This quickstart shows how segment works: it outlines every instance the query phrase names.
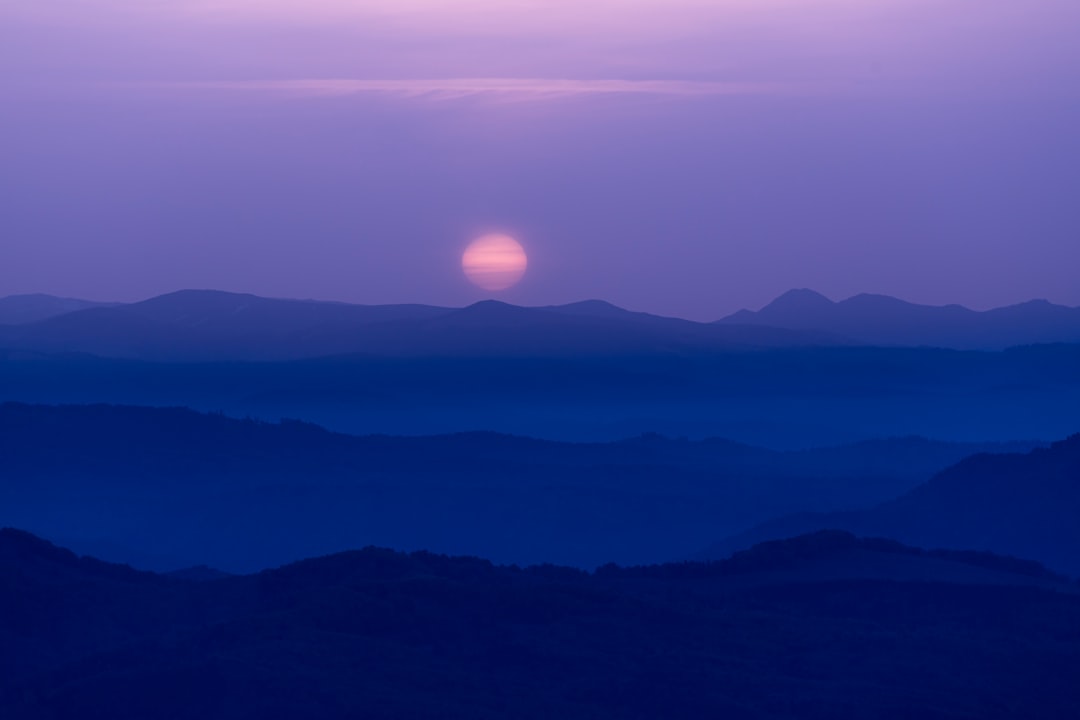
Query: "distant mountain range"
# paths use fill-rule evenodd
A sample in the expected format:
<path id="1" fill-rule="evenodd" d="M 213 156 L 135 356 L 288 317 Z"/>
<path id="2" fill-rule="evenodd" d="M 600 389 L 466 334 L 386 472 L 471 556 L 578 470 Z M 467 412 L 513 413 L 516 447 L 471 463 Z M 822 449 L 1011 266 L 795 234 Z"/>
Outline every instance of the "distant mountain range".
<path id="1" fill-rule="evenodd" d="M 1058 571 L 1080 576 L 1080 442 L 1080 434 L 1026 454 L 975 455 L 940 473 L 930 481 L 901 496 L 865 511 L 794 515 L 771 521 L 711 548 L 703 557 L 716 558 L 765 540 L 792 536 L 827 528 L 840 528 L 861 535 L 889 537 L 917 546 L 981 550 L 1035 559 Z"/>
<path id="2" fill-rule="evenodd" d="M 757 312 L 742 310 L 718 322 L 728 326 L 758 326 L 832 334 L 857 344 L 897 346 L 928 346 L 959 349 L 1000 349 L 1019 345 L 1064 342 L 1080 342 L 1080 309 L 1057 305 L 1041 300 L 980 312 L 957 305 L 933 306 L 913 304 L 885 295 L 861 294 L 837 303 L 812 290 L 801 289 L 787 292 Z"/>
<path id="3" fill-rule="evenodd" d="M 204 564 L 230 571 L 248 571 L 304 557 L 370 544 L 480 555 L 505 562 L 552 562 L 588 567 L 607 562 L 648 563 L 683 557 L 716 538 L 788 512 L 861 508 L 897 496 L 972 453 L 1032 448 L 1031 444 L 954 444 L 903 438 L 797 452 L 776 452 L 720 440 L 695 442 L 648 436 L 612 443 L 556 443 L 485 432 L 431 437 L 347 436 L 295 421 L 269 424 L 173 409 L 105 406 L 54 407 L 5 404 L 0 405 L 0 523 L 59 538 L 81 551 L 161 570 Z"/>
<path id="4" fill-rule="evenodd" d="M 998 352 L 858 345 L 835 334 L 745 325 L 716 325 L 630 312 L 599 301 L 530 309 L 487 301 L 462 309 L 408 305 L 371 307 L 192 291 L 123 306 L 86 309 L 23 325 L 0 325 L 0 399 L 36 403 L 97 403 L 178 406 L 267 419 L 302 418 L 342 432 L 428 435 L 481 429 L 561 440 L 614 440 L 647 432 L 700 439 L 718 435 L 753 445 L 787 449 L 844 444 L 872 438 L 917 435 L 959 442 L 1060 438 L 1080 428 L 1080 343 L 1021 346 Z"/>
<path id="5" fill-rule="evenodd" d="M 715 323 L 702 323 L 629 311 L 595 300 L 566 305 L 525 308 L 488 300 L 462 309 L 417 305 L 353 305 L 342 303 L 272 299 L 214 291 L 186 290 L 127 305 L 104 305 L 44 296 L 23 296 L 0 299 L 0 349 L 36 352 L 86 353 L 108 357 L 164 361 L 253 360 L 286 360 L 355 353 L 388 356 L 444 355 L 453 356 L 515 355 L 523 356 L 691 353 L 786 347 L 849 345 L 929 346 L 960 349 L 996 349 L 1034 343 L 1080 342 L 1080 310 L 1037 301 L 981 313 L 958 306 L 934 307 L 911 304 L 887 296 L 862 295 L 837 303 L 809 290 L 793 290 L 757 312 L 742 311 Z"/>
<path id="6" fill-rule="evenodd" d="M 24 532 L 0 531 L 0 717 L 219 720 L 238 718 L 506 718 L 698 718 L 833 720 L 838 717 L 899 718 L 1073 718 L 1080 699 L 1080 655 L 1074 651 L 1080 619 L 1080 587 L 1027 561 L 970 553 L 929 552 L 833 532 L 758 547 L 725 562 L 629 568 L 605 567 L 592 574 L 561 567 L 502 567 L 474 558 L 368 549 L 314 559 L 244 577 L 161 576 L 80 556 Z"/>
<path id="7" fill-rule="evenodd" d="M 0 348 L 22 351 L 84 353 L 109 357 L 167 361 L 247 360 L 283 360 L 353 354 L 392 356 L 435 355 L 504 355 L 531 356 L 654 353 L 801 346 L 836 342 L 824 333 L 761 327 L 725 327 L 631 312 L 597 301 L 528 309 L 488 300 L 460 309 L 415 305 L 366 306 L 321 302 L 271 299 L 213 291 L 182 291 L 127 305 L 80 310 L 31 323 L 0 327 Z"/>
<path id="8" fill-rule="evenodd" d="M 28 295 L 17 295 L 0 298 L 0 325 L 18 325 L 34 323 L 54 317 L 91 308 L 111 306 L 109 303 L 100 303 L 76 299 L 55 297 L 43 294 L 32 294 Z"/>

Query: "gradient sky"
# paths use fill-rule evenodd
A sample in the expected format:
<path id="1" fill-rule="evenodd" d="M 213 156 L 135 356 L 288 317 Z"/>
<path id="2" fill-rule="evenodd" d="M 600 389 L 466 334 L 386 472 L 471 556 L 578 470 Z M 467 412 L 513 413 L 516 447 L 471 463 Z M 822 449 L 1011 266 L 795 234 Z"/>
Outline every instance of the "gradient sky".
<path id="1" fill-rule="evenodd" d="M 598 297 L 635 309 L 708 320 L 763 303 L 791 287 L 811 287 L 835 298 L 876 291 L 920 302 L 988 307 L 1038 297 L 1080 306 L 1080 3 L 1072 0 L 58 0 L 0 0 L 0 295 L 39 292 L 127 301 L 191 286 L 368 303 L 413 302 L 460 305 L 484 298 L 461 274 L 457 259 L 470 239 L 486 232 L 510 232 L 529 250 L 529 273 L 521 284 L 497 297 L 520 304 L 558 303 Z"/>

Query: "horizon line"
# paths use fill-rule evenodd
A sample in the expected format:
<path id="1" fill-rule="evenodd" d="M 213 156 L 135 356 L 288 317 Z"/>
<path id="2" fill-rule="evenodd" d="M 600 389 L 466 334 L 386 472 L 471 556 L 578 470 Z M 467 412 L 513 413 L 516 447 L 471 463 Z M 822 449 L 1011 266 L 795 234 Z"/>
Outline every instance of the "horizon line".
<path id="1" fill-rule="evenodd" d="M 601 303 L 629 313 L 642 314 L 702 324 L 708 324 L 721 321 L 743 312 L 757 313 L 778 300 L 794 293 L 809 293 L 824 299 L 834 306 L 861 297 L 878 297 L 890 299 L 916 307 L 937 308 L 961 308 L 973 313 L 982 313 L 1034 303 L 1039 303 L 1080 311 L 1080 307 L 1053 302 L 1046 298 L 1035 298 L 979 310 L 960 303 L 932 304 L 909 301 L 899 297 L 882 293 L 864 292 L 856 293 L 839 300 L 835 300 L 821 292 L 805 287 L 789 289 L 777 295 L 756 310 L 744 307 L 711 320 L 696 320 L 680 315 L 664 314 L 647 310 L 635 310 L 598 297 L 590 297 L 566 302 L 531 305 L 513 303 L 493 297 L 484 298 L 462 305 L 445 305 L 420 302 L 394 302 L 374 303 L 304 297 L 265 295 L 250 292 L 188 287 L 156 294 L 141 299 L 128 301 L 108 300 L 96 300 L 68 295 L 56 295 L 45 292 L 16 293 L 0 296 L 0 301 L 18 298 L 41 297 L 62 300 L 92 303 L 97 305 L 126 306 L 183 293 L 216 293 L 224 295 L 253 297 L 268 300 L 371 307 L 413 305 L 430 307 L 452 311 L 465 309 L 484 303 L 494 303 L 525 309 L 541 310 L 593 303 Z"/>

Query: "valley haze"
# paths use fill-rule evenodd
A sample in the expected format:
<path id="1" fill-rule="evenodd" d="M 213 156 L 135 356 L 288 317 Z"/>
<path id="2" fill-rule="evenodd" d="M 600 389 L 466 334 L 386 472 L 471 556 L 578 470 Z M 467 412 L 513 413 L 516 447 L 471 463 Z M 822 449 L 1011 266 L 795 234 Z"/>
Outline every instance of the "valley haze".
<path id="1" fill-rule="evenodd" d="M 654 431 L 672 437 L 720 437 L 760 446 L 793 449 L 910 435 L 957 442 L 1052 440 L 1076 431 L 1080 389 L 1080 310 L 1036 302 L 984 313 L 912 305 L 878 296 L 833 303 L 806 291 L 787 293 L 747 322 L 700 323 L 626 311 L 601 301 L 528 308 L 488 300 L 461 309 L 413 305 L 368 306 L 270 299 L 211 291 L 183 291 L 133 304 L 83 309 L 28 323 L 0 326 L 0 391 L 5 399 L 33 403 L 106 403 L 181 406 L 265 419 L 302 418 L 344 433 L 423 435 L 471 431 L 493 431 L 567 441 L 614 441 Z M 933 346 L 943 332 L 961 339 L 956 348 Z M 775 316 L 792 328 L 761 324 Z M 893 338 L 868 347 L 866 336 Z M 976 343 L 987 349 L 959 349 Z"/>
<path id="2" fill-rule="evenodd" d="M 1075 720 L 1080 700 L 1080 4 L 1075 0 L 129 0 L 0 0 L 0 720 L 428 720 L 698 720 Z"/>

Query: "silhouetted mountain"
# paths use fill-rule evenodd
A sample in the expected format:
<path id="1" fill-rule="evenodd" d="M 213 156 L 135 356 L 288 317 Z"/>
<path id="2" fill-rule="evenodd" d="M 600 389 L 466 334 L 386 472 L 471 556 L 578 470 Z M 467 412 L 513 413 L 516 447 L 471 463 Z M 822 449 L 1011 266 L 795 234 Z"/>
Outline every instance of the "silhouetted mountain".
<path id="1" fill-rule="evenodd" d="M 606 301 L 594 299 L 561 305 L 544 306 L 540 309 L 548 310 L 565 314 L 569 314 L 598 317 L 624 317 L 631 316 L 641 318 L 658 317 L 642 312 L 634 312 L 626 310 Z"/>
<path id="2" fill-rule="evenodd" d="M 518 569 L 469 558 L 369 549 L 315 559 L 250 576 L 187 582 L 84 559 L 18 531 L 0 531 L 0 713 L 6 719 L 81 717 L 190 719 L 303 717 L 580 718 L 728 717 L 735 718 L 1071 718 L 1080 699 L 1080 654 L 1074 653 L 1080 619 L 1079 588 L 1022 561 L 987 556 L 921 552 L 890 543 L 828 533 L 762 547 L 723 563 L 603 569 L 593 574 L 551 566 Z"/>
<path id="3" fill-rule="evenodd" d="M 71 352 L 162 361 L 223 360 L 280 360 L 355 353 L 382 355 L 537 355 L 708 352 L 721 350 L 851 344 L 920 345 L 964 349 L 995 349 L 1024 344 L 1080 341 L 1080 310 L 1037 301 L 978 313 L 956 305 L 941 307 L 922 306 L 879 295 L 861 295 L 836 303 L 810 290 L 791 290 L 758 312 L 742 311 L 713 324 L 627 311 L 597 299 L 560 306 L 521 308 L 489 300 L 461 309 L 414 305 L 361 306 L 342 303 L 274 299 L 215 291 L 186 290 L 127 305 L 104 305 L 44 296 L 22 296 L 0 299 L 0 327 L 0 344 L 0 348 L 36 352 Z"/>
<path id="4" fill-rule="evenodd" d="M 699 351 L 836 343 L 835 339 L 823 333 L 760 328 L 726 327 L 630 312 L 593 302 L 548 308 L 522 308 L 488 300 L 459 310 L 418 305 L 363 306 L 309 301 L 277 300 L 212 291 L 183 291 L 128 305 L 75 312 L 24 326 L 0 329 L 0 347 L 31 352 L 78 352 L 110 357 L 171 361 L 214 360 L 281 360 L 355 353 L 388 356 L 413 355 L 556 355 Z"/>
<path id="5" fill-rule="evenodd" d="M 451 310 L 423 305 L 362 306 L 340 303 L 274 299 L 215 291 L 186 290 L 132 304 L 74 312 L 23 327 L 8 329 L 0 338 L 8 347 L 49 352 L 81 352 L 105 356 L 185 361 L 217 358 L 280 359 L 323 354 L 338 349 L 321 345 L 323 337 L 340 340 L 356 335 L 366 325 L 434 317 Z"/>
<path id="6" fill-rule="evenodd" d="M 861 507 L 892 497 L 925 481 L 935 472 L 974 452 L 1018 446 L 948 444 L 910 438 L 799 452 L 776 452 L 719 440 L 692 442 L 647 436 L 615 443 L 581 444 L 548 442 L 488 433 L 427 437 L 346 436 L 294 421 L 274 425 L 174 409 L 97 406 L 55 407 L 0 404 L 0 462 L 6 477 L 0 488 L 0 522 L 56 537 L 81 551 L 157 569 L 207 564 L 229 571 L 242 571 L 368 544 L 484 555 L 505 562 L 555 562 L 591 567 L 606 561 L 644 563 L 685 556 L 725 531 L 734 532 L 785 512 Z"/>
<path id="7" fill-rule="evenodd" d="M 0 298 L 0 325 L 19 325 L 37 322 L 53 317 L 90 308 L 108 306 L 108 304 L 69 298 L 63 298 L 41 294 L 30 294 L 28 295 L 16 295 Z"/>
<path id="8" fill-rule="evenodd" d="M 777 519 L 723 542 L 706 553 L 706 557 L 720 557 L 736 549 L 767 539 L 800 534 L 822 528 L 842 528 L 859 534 L 895 538 L 903 542 L 924 547 L 976 549 L 1033 558 L 1058 571 L 1080 576 L 1080 495 L 1080 434 L 1045 449 L 1037 449 L 1027 454 L 981 454 L 966 459 L 903 496 L 866 511 L 817 514 L 809 513 Z"/>
<path id="9" fill-rule="evenodd" d="M 931 582 L 983 584 L 1022 584 L 1027 582 L 1068 591 L 1078 590 L 1070 578 L 1050 571 L 1037 562 L 986 552 L 940 549 L 925 550 L 882 538 L 860 538 L 849 532 L 834 530 L 822 530 L 790 538 L 763 542 L 718 561 L 671 564 L 625 568 L 604 567 L 597 570 L 601 574 L 612 572 L 619 576 L 668 578 L 681 577 L 707 577 L 744 578 L 743 584 L 784 584 L 873 578 L 912 582 Z"/>
<path id="10" fill-rule="evenodd" d="M 759 311 L 743 310 L 721 320 L 719 324 L 739 326 L 762 326 L 836 334 L 860 344 L 883 345 L 929 346 L 960 349 L 998 349 L 1025 344 L 1071 342 L 1080 342 L 1080 309 L 1056 305 L 1041 299 L 982 312 L 973 311 L 958 305 L 932 306 L 914 304 L 883 295 L 861 294 L 836 303 L 812 290 L 790 290 Z"/>
<path id="11" fill-rule="evenodd" d="M 240 331 L 257 335 L 273 332 L 287 334 L 328 326 L 349 326 L 391 321 L 435 317 L 452 311 L 448 308 L 411 304 L 383 305 L 363 305 L 307 300 L 271 299 L 248 294 L 239 294 L 208 290 L 184 290 L 156 297 L 130 305 L 126 309 L 148 319 L 178 327 L 186 327 L 223 333 Z"/>
<path id="12" fill-rule="evenodd" d="M 197 582 L 208 582 L 233 577 L 234 575 L 203 565 L 167 572 L 165 576 L 173 579 Z"/>

